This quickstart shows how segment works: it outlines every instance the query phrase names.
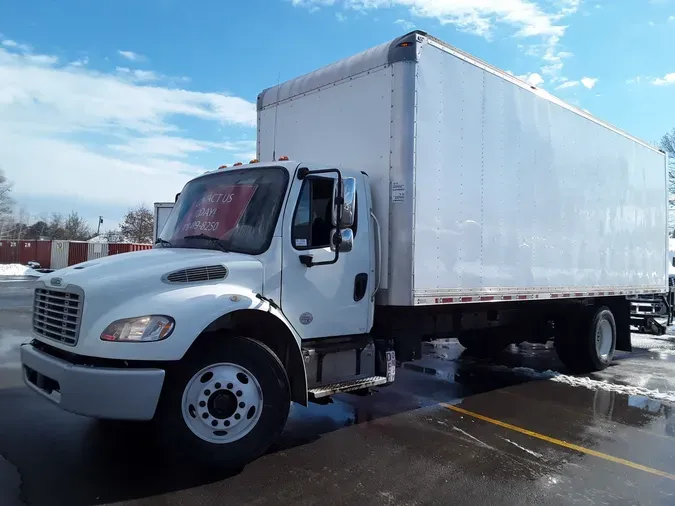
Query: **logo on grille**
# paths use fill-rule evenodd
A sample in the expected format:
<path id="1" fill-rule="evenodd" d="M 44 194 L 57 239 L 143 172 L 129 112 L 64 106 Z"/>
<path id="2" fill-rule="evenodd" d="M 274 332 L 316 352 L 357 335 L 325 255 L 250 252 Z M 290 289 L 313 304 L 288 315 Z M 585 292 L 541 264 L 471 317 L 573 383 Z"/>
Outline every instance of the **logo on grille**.
<path id="1" fill-rule="evenodd" d="M 52 278 L 50 282 L 52 286 L 61 286 L 62 284 L 62 278 L 56 277 L 57 278 Z"/>

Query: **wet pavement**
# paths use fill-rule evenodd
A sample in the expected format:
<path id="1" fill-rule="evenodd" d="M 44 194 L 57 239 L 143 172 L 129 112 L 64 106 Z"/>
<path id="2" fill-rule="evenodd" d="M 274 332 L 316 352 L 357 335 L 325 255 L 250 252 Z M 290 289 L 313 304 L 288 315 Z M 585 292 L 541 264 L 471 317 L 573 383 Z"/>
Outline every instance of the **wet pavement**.
<path id="1" fill-rule="evenodd" d="M 62 411 L 26 389 L 21 382 L 17 346 L 27 338 L 30 326 L 31 282 L 19 281 L 0 283 L 0 505 L 81 505 L 90 504 L 165 505 L 276 504 L 611 504 L 675 504 L 675 336 L 634 336 L 635 353 L 620 353 L 610 369 L 586 377 L 568 376 L 549 345 L 514 347 L 492 360 L 473 359 L 454 339 L 425 346 L 423 360 L 398 369 L 396 383 L 369 396 L 340 395 L 330 405 L 293 406 L 288 426 L 271 452 L 231 477 L 188 461 L 178 467 L 167 467 L 163 456 L 172 450 L 155 445 L 153 435 L 142 425 L 98 422 Z"/>

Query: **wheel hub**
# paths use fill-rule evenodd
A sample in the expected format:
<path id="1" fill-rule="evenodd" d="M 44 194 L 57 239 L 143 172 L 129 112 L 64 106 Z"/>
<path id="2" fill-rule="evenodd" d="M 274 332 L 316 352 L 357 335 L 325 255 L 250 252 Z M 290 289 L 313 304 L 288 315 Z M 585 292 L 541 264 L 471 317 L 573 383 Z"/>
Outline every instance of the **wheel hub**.
<path id="1" fill-rule="evenodd" d="M 606 320 L 602 320 L 596 329 L 595 342 L 597 354 L 603 360 L 607 360 L 612 348 L 613 334 L 613 330 L 610 322 Z"/>
<path id="2" fill-rule="evenodd" d="M 227 363 L 209 365 L 195 374 L 186 385 L 182 400 L 182 412 L 185 423 L 196 436 L 208 442 L 219 444 L 230 443 L 245 436 L 255 427 L 261 415 L 263 404 L 262 390 L 256 378 L 246 369 L 236 364 Z"/>
<path id="3" fill-rule="evenodd" d="M 215 418 L 220 419 L 226 419 L 234 415 L 238 404 L 236 395 L 228 390 L 222 389 L 213 393 L 209 398 L 207 403 L 208 413 Z"/>

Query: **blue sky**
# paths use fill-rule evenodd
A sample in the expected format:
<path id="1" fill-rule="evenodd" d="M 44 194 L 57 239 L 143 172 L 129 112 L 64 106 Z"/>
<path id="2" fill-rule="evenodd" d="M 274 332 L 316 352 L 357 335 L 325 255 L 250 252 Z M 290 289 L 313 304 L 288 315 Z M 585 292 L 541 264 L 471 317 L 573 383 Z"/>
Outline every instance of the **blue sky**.
<path id="1" fill-rule="evenodd" d="M 131 205 L 171 200 L 191 175 L 239 160 L 246 161 L 255 155 L 255 98 L 262 89 L 312 70 L 381 43 L 417 27 L 518 76 L 652 143 L 675 126 L 675 0 L 248 0 L 242 3 L 229 0 L 147 0 L 89 1 L 6 0 L 0 3 L 0 166 L 15 184 L 14 195 L 21 208 L 35 218 L 48 212 L 77 210 L 94 223 L 99 213 L 105 217 L 104 228 L 114 227 Z"/>

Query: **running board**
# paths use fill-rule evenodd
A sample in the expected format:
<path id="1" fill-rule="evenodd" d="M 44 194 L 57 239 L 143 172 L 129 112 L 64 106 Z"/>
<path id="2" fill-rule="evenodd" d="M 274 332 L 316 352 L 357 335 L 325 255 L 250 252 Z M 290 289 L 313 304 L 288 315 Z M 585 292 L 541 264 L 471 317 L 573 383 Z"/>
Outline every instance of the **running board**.
<path id="1" fill-rule="evenodd" d="M 387 382 L 387 378 L 383 376 L 371 376 L 373 377 L 364 378 L 336 383 L 314 388 L 309 390 L 310 397 L 312 397 L 316 399 L 326 397 L 334 394 L 353 391 L 385 384 Z"/>

